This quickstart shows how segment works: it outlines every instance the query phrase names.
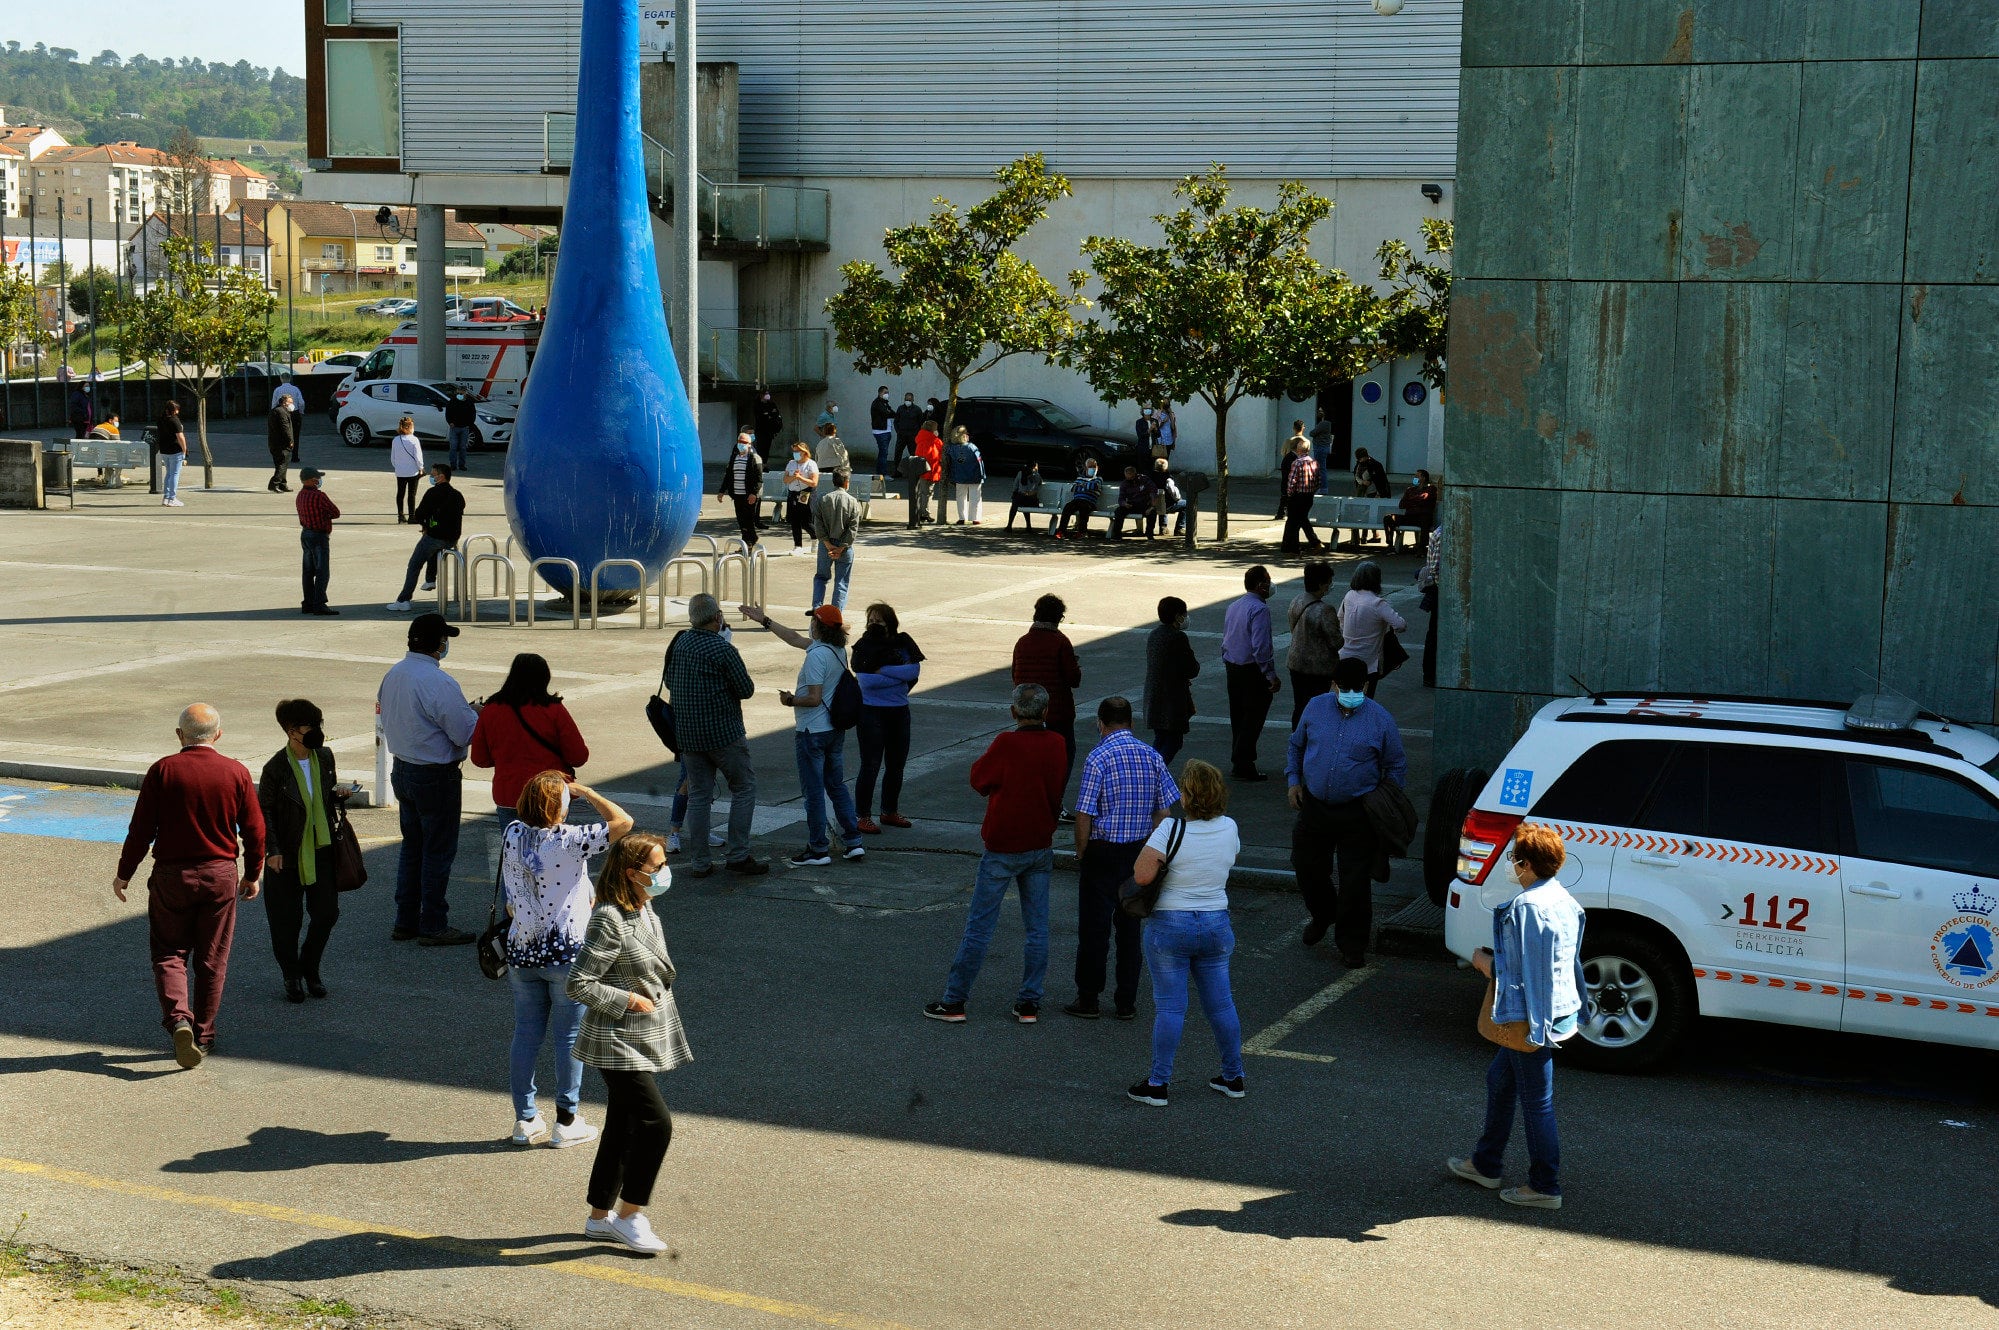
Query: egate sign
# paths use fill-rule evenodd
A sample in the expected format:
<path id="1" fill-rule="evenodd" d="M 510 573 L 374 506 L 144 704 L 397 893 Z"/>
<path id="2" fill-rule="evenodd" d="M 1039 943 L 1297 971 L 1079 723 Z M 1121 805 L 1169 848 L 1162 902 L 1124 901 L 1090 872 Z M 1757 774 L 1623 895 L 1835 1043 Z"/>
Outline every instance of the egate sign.
<path id="1" fill-rule="evenodd" d="M 671 6 L 640 5 L 639 52 L 642 58 L 668 59 L 672 57 L 674 46 L 675 9 Z"/>

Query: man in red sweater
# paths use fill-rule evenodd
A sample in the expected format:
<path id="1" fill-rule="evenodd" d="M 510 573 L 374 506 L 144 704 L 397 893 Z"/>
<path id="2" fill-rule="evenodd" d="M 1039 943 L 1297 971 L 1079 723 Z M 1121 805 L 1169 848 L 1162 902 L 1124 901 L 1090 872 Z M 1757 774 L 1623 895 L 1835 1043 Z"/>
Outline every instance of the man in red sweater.
<path id="1" fill-rule="evenodd" d="M 1016 685 L 1037 684 L 1047 692 L 1046 729 L 1062 738 L 1065 755 L 1062 777 L 1065 790 L 1076 756 L 1074 689 L 1081 684 L 1080 665 L 1071 641 L 1058 628 L 1067 611 L 1064 600 L 1052 594 L 1043 594 L 1034 605 L 1032 628 L 1015 643 L 1012 660 L 1012 682 Z M 1060 816 L 1065 823 L 1074 819 L 1065 810 Z"/>
<path id="2" fill-rule="evenodd" d="M 925 1005 L 925 1016 L 950 1023 L 965 1022 L 965 1000 L 985 958 L 1008 886 L 1017 884 L 1025 934 L 1023 979 L 1012 1012 L 1020 1023 L 1037 1023 L 1048 958 L 1049 899 L 1053 862 L 1052 844 L 1065 778 L 1061 738 L 1045 726 L 1049 693 L 1037 684 L 1016 686 L 1011 699 L 1016 729 L 1000 734 L 970 769 L 970 784 L 989 800 L 981 829 L 984 847 L 965 930 L 941 1000 Z"/>
<path id="3" fill-rule="evenodd" d="M 212 1050 L 239 900 L 256 898 L 265 852 L 265 825 L 248 768 L 214 749 L 223 729 L 216 710 L 199 702 L 182 711 L 177 730 L 182 750 L 153 764 L 143 779 L 112 886 L 121 903 L 135 871 L 150 847 L 155 863 L 147 885 L 151 959 L 164 1025 L 172 1032 L 178 1065 L 191 1070 Z M 196 982 L 190 995 L 189 966 Z"/>

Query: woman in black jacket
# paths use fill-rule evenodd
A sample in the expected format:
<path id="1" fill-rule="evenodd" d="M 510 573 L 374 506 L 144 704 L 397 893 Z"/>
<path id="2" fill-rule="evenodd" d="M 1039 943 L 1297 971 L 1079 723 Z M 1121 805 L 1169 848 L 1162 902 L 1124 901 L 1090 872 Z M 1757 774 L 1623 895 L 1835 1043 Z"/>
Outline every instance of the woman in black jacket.
<path id="1" fill-rule="evenodd" d="M 1153 747 L 1169 764 L 1181 749 L 1195 712 L 1190 684 L 1201 670 L 1184 628 L 1189 614 L 1187 604 L 1179 597 L 1165 597 L 1158 603 L 1159 626 L 1153 629 L 1147 640 L 1145 681 L 1143 699 L 1145 723 L 1153 732 Z"/>
<path id="2" fill-rule="evenodd" d="M 275 716 L 288 741 L 266 764 L 259 778 L 258 799 L 267 827 L 264 898 L 274 951 L 284 977 L 288 999 L 295 1004 L 329 995 L 321 977 L 321 960 L 339 913 L 331 832 L 336 822 L 335 757 L 324 744 L 322 711 L 308 700 L 280 701 Z M 302 946 L 299 926 L 309 916 Z"/>

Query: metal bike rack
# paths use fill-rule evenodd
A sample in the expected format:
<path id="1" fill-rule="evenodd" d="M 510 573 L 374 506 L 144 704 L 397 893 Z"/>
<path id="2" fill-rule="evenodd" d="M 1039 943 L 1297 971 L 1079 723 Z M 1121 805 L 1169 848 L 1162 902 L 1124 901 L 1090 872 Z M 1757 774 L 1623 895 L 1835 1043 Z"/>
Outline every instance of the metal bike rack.
<path id="1" fill-rule="evenodd" d="M 723 552 L 721 544 L 714 537 L 697 533 L 689 536 L 687 546 L 678 557 L 692 557 L 691 551 L 696 541 L 706 545 L 705 557 L 711 562 Z M 738 538 L 728 538 L 739 543 Z"/>
<path id="2" fill-rule="evenodd" d="M 476 533 L 463 536 L 458 548 L 460 555 L 469 562 L 474 556 L 476 543 L 483 542 L 488 548 L 487 552 L 496 554 L 500 552 L 500 538 L 491 534 L 483 533 Z"/>
<path id="3" fill-rule="evenodd" d="M 741 568 L 741 602 L 760 608 L 766 604 L 769 562 L 767 553 L 759 545 L 719 556 L 715 562 L 716 575 L 715 592 L 719 600 L 728 601 L 729 571 L 733 568 Z"/>
<path id="4" fill-rule="evenodd" d="M 495 567 L 494 586 L 496 599 L 502 594 L 500 572 L 505 571 L 504 592 L 509 627 L 517 624 L 516 576 L 512 562 L 500 553 L 490 552 L 471 556 L 467 572 L 467 607 L 469 611 L 464 622 L 474 623 L 478 621 L 480 602 L 477 585 L 477 574 L 482 565 L 491 565 Z"/>
<path id="5" fill-rule="evenodd" d="M 643 563 L 634 559 L 611 558 L 601 561 L 593 568 L 590 580 L 591 592 L 591 607 L 590 624 L 593 631 L 598 627 L 600 596 L 600 576 L 606 568 L 631 568 L 638 573 L 637 603 L 639 611 L 639 626 L 642 631 L 646 627 L 647 573 Z"/>
<path id="6" fill-rule="evenodd" d="M 699 580 L 697 594 L 709 592 L 711 582 L 711 568 L 708 561 L 684 553 L 668 561 L 662 569 L 658 583 L 658 625 L 662 630 L 666 627 L 668 595 L 676 597 L 683 595 L 686 574 L 691 570 Z M 673 583 L 670 593 L 668 585 L 670 576 Z"/>
<path id="7" fill-rule="evenodd" d="M 437 612 L 449 619 L 448 603 L 455 598 L 462 616 L 468 588 L 466 558 L 458 549 L 445 548 L 437 551 L 436 602 Z"/>
<path id="8" fill-rule="evenodd" d="M 581 611 L 581 579 L 578 565 L 572 560 L 557 556 L 546 556 L 529 562 L 526 579 L 527 599 L 527 624 L 532 629 L 536 622 L 536 602 L 534 588 L 538 570 L 544 566 L 557 566 L 568 569 L 570 579 L 570 597 L 573 629 L 580 630 L 582 626 Z M 553 584 L 549 582 L 550 589 L 555 590 Z"/>

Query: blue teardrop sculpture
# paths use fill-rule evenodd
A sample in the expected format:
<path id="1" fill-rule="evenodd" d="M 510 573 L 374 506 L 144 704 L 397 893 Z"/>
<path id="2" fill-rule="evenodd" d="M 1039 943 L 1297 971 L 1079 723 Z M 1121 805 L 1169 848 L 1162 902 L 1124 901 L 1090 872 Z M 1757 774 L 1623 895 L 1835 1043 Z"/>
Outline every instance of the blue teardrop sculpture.
<path id="1" fill-rule="evenodd" d="M 505 470 L 505 499 L 511 530 L 531 558 L 558 556 L 576 561 L 586 591 L 592 568 L 607 558 L 636 558 L 653 578 L 684 547 L 696 523 L 703 494 L 701 453 L 697 425 L 668 338 L 651 228 L 642 145 L 638 61 L 638 0 L 585 0 L 581 35 L 575 149 L 547 315 L 523 396 Z M 639 588 L 628 568 L 606 570 L 600 585 L 630 594 Z M 549 568 L 551 584 L 567 591 L 565 573 Z"/>

